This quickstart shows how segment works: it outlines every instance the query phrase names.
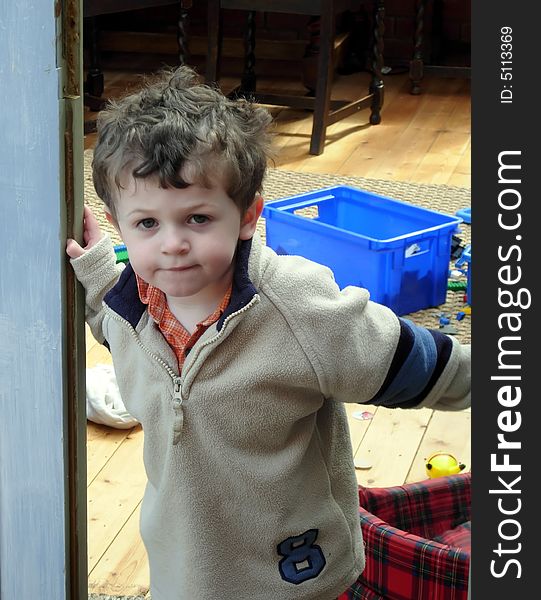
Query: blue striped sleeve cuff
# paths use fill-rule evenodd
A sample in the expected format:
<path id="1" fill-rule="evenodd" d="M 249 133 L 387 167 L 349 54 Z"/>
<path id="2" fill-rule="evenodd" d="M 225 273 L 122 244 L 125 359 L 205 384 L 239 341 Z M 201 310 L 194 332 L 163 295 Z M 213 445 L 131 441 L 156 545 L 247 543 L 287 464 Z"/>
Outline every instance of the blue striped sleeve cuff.
<path id="1" fill-rule="evenodd" d="M 380 389 L 368 403 L 391 408 L 410 408 L 419 405 L 432 389 L 444 370 L 450 357 L 452 348 L 452 340 L 447 336 L 436 331 L 414 325 L 411 321 L 399 318 L 400 324 L 400 335 L 396 350 L 387 375 Z"/>

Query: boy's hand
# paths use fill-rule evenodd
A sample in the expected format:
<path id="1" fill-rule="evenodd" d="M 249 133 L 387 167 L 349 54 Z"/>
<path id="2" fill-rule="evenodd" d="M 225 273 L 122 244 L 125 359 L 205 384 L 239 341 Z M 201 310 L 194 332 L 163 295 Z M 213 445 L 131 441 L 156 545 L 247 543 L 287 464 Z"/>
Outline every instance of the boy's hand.
<path id="1" fill-rule="evenodd" d="M 66 250 L 69 257 L 73 259 L 81 256 L 88 250 L 98 243 L 103 236 L 99 226 L 98 222 L 89 207 L 85 206 L 84 209 L 83 220 L 83 237 L 85 245 L 83 249 L 74 239 L 67 239 Z"/>

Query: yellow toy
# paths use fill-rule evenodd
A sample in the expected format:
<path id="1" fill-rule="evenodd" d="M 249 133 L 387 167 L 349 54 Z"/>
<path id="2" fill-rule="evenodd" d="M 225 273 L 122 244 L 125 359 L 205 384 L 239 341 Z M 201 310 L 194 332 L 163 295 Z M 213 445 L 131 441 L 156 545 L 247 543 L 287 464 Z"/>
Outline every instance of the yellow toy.
<path id="1" fill-rule="evenodd" d="M 466 465 L 458 462 L 458 460 L 451 454 L 443 452 L 436 452 L 428 458 L 425 466 L 428 477 L 433 478 L 444 476 L 453 475 L 458 473 L 465 469 Z"/>

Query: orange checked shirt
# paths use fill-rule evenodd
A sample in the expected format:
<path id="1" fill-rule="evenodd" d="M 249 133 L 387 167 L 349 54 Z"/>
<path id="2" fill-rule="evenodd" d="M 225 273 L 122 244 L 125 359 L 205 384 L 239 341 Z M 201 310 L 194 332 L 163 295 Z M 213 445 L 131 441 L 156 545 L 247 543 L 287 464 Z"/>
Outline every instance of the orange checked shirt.
<path id="1" fill-rule="evenodd" d="M 217 309 L 203 321 L 198 323 L 193 334 L 189 333 L 172 313 L 168 307 L 165 295 L 161 290 L 149 284 L 136 275 L 138 290 L 141 301 L 148 306 L 148 311 L 150 315 L 157 324 L 161 332 L 175 353 L 178 361 L 179 371 L 181 373 L 186 356 L 186 351 L 190 349 L 206 330 L 210 326 L 218 320 L 225 310 L 231 297 L 232 286 L 230 286 Z"/>

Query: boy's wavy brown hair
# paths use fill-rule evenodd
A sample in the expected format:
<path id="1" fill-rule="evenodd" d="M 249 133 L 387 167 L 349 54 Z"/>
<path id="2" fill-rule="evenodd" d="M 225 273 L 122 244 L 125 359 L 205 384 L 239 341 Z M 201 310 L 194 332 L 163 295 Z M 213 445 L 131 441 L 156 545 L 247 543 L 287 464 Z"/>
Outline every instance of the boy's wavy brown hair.
<path id="1" fill-rule="evenodd" d="M 245 100 L 230 100 L 217 89 L 201 84 L 194 70 L 183 65 L 175 70 L 164 70 L 153 80 L 148 80 L 141 90 L 109 104 L 99 115 L 97 125 L 98 135 L 93 157 L 93 180 L 96 191 L 111 213 L 115 217 L 115 201 L 122 186 L 122 177 L 128 175 L 138 178 L 156 177 L 161 187 L 185 188 L 194 183 L 211 187 L 217 177 L 227 193 L 243 214 L 261 190 L 270 151 L 269 112 Z"/>

